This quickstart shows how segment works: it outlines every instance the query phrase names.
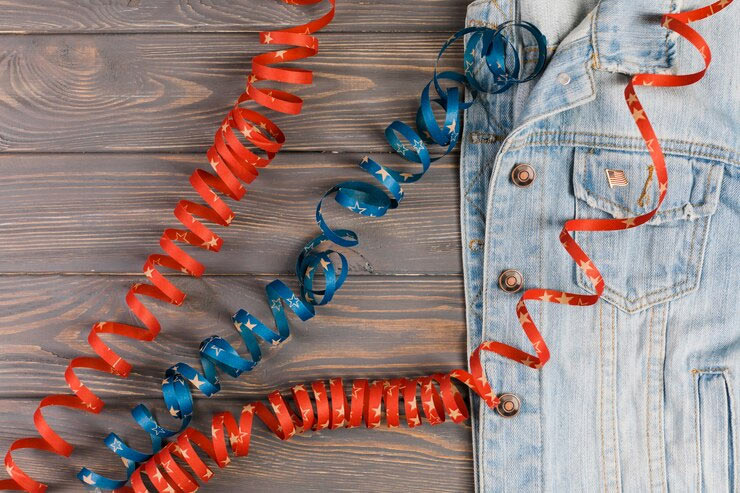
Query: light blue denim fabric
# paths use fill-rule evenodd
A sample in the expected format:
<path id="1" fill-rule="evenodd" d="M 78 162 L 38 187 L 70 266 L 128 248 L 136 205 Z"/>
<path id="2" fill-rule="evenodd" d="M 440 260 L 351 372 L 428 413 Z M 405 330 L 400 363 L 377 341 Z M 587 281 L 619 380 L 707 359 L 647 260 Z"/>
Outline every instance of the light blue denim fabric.
<path id="1" fill-rule="evenodd" d="M 737 138 L 740 119 L 740 6 L 734 6 L 692 26 L 708 40 L 714 63 L 700 83 L 674 89 L 645 87 L 636 89 L 666 155 L 670 186 L 660 213 L 647 225 L 631 231 L 577 234 L 577 239 L 601 271 L 608 287 L 601 302 L 589 308 L 530 302 L 529 307 L 553 355 L 540 372 L 487 352 L 483 356 L 486 373 L 495 391 L 516 393 L 523 404 L 517 416 L 505 418 L 473 399 L 473 435 L 477 489 L 487 491 L 738 491 L 738 423 L 740 352 L 740 167 Z M 622 95 L 630 74 L 641 72 L 687 73 L 702 68 L 701 59 L 693 46 L 660 26 L 660 14 L 697 8 L 705 3 L 656 0 L 477 0 L 468 7 L 467 25 L 496 25 L 509 19 L 535 23 L 549 39 L 548 66 L 538 79 L 496 96 L 483 96 L 466 111 L 461 159 L 461 207 L 469 349 L 486 340 L 498 340 L 531 351 L 514 311 L 520 294 L 507 294 L 497 286 L 500 271 L 518 269 L 524 276 L 524 289 L 538 287 L 576 291 L 591 290 L 557 239 L 566 219 L 634 216 L 654 208 L 658 189 L 653 179 L 641 201 L 651 162 Z M 528 188 L 516 188 L 509 177 L 513 166 L 527 162 L 537 171 L 535 181 Z M 609 188 L 604 168 L 624 170 L 629 185 Z M 485 79 L 488 70 L 482 67 L 477 76 Z"/>

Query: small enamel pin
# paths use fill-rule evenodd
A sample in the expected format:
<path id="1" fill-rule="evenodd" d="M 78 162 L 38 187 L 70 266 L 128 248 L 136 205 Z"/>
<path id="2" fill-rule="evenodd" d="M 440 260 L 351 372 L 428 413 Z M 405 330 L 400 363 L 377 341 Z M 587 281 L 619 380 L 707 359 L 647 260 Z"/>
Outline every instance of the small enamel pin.
<path id="1" fill-rule="evenodd" d="M 621 170 L 605 169 L 606 174 L 607 178 L 610 188 L 627 186 L 628 184 L 624 171 Z"/>

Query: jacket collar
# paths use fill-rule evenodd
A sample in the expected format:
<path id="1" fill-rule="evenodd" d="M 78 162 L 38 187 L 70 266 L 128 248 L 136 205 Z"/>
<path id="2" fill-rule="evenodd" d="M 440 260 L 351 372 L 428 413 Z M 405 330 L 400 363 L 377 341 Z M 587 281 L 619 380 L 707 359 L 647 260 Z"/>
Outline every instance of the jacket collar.
<path id="1" fill-rule="evenodd" d="M 601 0 L 593 12 L 592 41 L 595 68 L 607 71 L 629 74 L 644 72 L 665 72 L 671 69 L 676 49 L 676 34 L 660 26 L 661 14 L 677 11 L 677 2 L 670 0 Z"/>

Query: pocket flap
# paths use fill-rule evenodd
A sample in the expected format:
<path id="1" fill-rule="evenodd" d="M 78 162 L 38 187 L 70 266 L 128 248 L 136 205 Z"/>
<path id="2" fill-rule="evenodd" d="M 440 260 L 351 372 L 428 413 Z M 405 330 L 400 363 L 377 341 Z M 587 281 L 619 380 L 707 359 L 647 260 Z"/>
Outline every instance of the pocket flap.
<path id="1" fill-rule="evenodd" d="M 632 217 L 647 213 L 655 207 L 658 197 L 657 181 L 649 154 L 599 149 L 576 150 L 574 166 L 574 195 L 592 207 L 603 211 L 616 218 Z M 680 219 L 692 219 L 711 215 L 716 210 L 719 198 L 723 165 L 699 159 L 668 155 L 666 161 L 668 176 L 668 191 L 661 208 L 648 224 L 657 224 Z"/>

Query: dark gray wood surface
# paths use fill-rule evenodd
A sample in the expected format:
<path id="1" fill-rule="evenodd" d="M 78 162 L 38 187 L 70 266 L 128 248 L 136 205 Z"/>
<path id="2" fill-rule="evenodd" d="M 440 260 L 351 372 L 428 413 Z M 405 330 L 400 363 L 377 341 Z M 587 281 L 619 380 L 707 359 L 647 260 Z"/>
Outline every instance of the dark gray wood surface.
<path id="1" fill-rule="evenodd" d="M 195 196 L 186 180 L 194 168 L 206 164 L 204 155 L 217 125 L 242 88 L 251 57 L 266 50 L 257 41 L 257 31 L 304 22 L 326 8 L 286 6 L 276 0 L 147 1 L 143 0 L 4 0 L 0 2 L 0 224 L 4 241 L 0 258 L 0 367 L 0 446 L 3 450 L 16 438 L 35 435 L 31 416 L 39 398 L 49 393 L 67 391 L 62 374 L 70 357 L 92 354 L 85 341 L 91 325 L 102 320 L 135 322 L 122 301 L 128 285 L 139 280 L 145 255 L 157 251 L 161 229 L 177 225 L 172 210 L 178 198 Z M 30 451 L 15 455 L 26 472 L 52 483 L 52 491 L 80 491 L 74 475 L 82 464 L 116 476 L 121 471 L 100 440 L 114 430 L 143 448 L 144 436 L 136 432 L 128 410 L 142 400 L 164 414 L 158 385 L 165 367 L 180 360 L 195 364 L 198 344 L 206 335 L 221 334 L 239 346 L 229 316 L 239 307 L 269 318 L 263 287 L 274 277 L 289 281 L 297 249 L 318 230 L 312 222 L 314 205 L 324 190 L 343 179 L 365 179 L 356 162 L 367 152 L 382 162 L 399 163 L 384 144 L 382 129 L 396 117 L 412 123 L 420 90 L 430 76 L 436 52 L 443 40 L 463 25 L 466 0 L 377 1 L 339 0 L 337 19 L 320 36 L 321 54 L 297 65 L 315 70 L 315 84 L 309 88 L 288 88 L 307 100 L 300 116 L 271 115 L 289 137 L 284 150 L 253 184 L 241 203 L 230 202 L 238 216 L 230 228 L 216 228 L 226 242 L 221 252 L 197 254 L 207 267 L 205 277 L 170 276 L 189 295 L 182 307 L 150 303 L 164 328 L 152 344 L 107 338 L 135 367 L 128 379 L 82 371 L 83 380 L 107 401 L 106 410 L 98 417 L 55 408 L 44 413 L 57 431 L 78 447 L 69 460 Z M 438 163 L 422 182 L 409 186 L 403 207 L 380 219 L 359 218 L 330 205 L 328 215 L 334 224 L 355 228 L 362 243 L 347 252 L 352 272 L 345 288 L 307 324 L 292 318 L 292 337 L 278 348 L 268 348 L 263 364 L 236 381 L 225 376 L 223 390 L 213 399 L 198 397 L 195 425 L 206 429 L 212 411 L 238 411 L 242 403 L 264 397 L 269 391 L 332 376 L 374 378 L 421 375 L 466 365 L 466 353 L 459 231 L 457 154 Z M 445 424 L 436 427 L 326 431 L 282 443 L 261 429 L 255 435 L 249 457 L 235 460 L 204 491 L 471 491 L 473 482 L 470 427 Z M 446 68 L 460 66 L 459 50 L 442 64 Z"/>

